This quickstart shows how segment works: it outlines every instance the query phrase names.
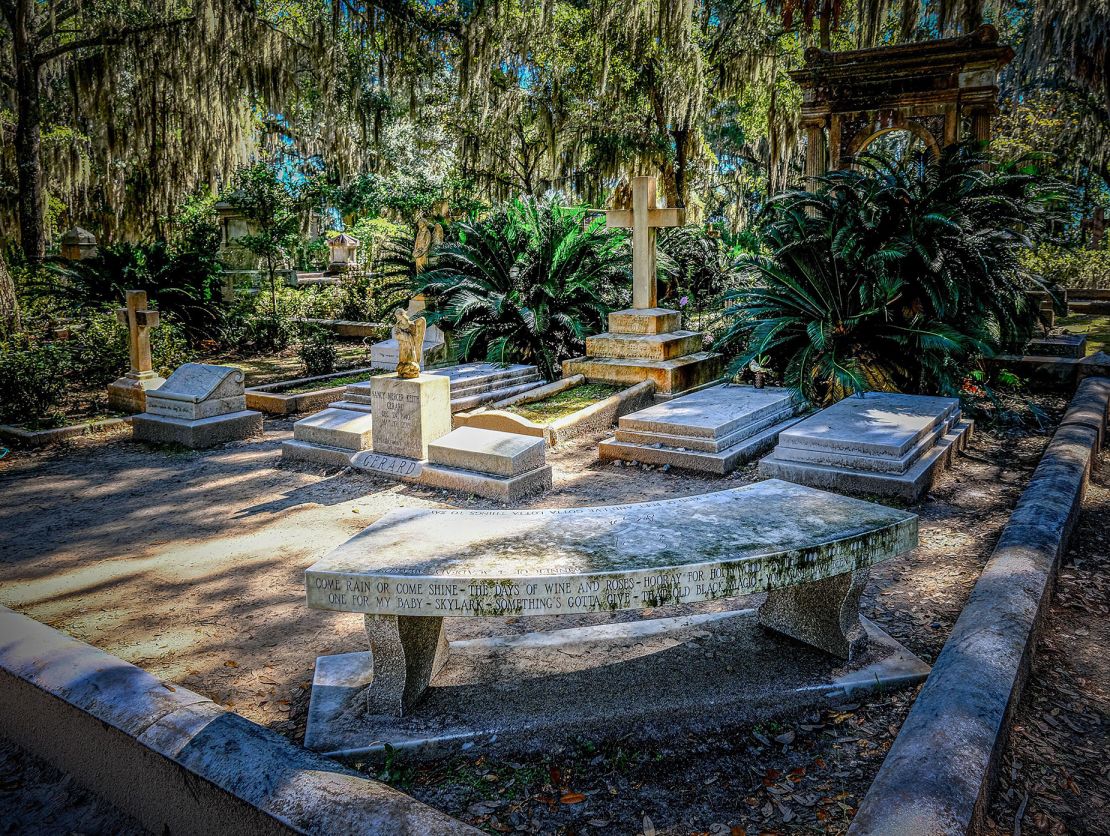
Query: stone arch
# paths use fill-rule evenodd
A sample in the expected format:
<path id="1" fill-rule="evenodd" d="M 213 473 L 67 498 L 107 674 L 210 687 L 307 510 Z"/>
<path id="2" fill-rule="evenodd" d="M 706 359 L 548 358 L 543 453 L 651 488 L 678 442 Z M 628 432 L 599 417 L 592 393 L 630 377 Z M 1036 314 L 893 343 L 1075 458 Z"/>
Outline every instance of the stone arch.
<path id="1" fill-rule="evenodd" d="M 870 131 L 862 131 L 852 138 L 848 146 L 848 156 L 854 156 L 863 152 L 877 139 L 887 134 L 903 131 L 921 140 L 934 158 L 939 158 L 941 153 L 941 143 L 926 127 L 917 122 L 910 120 L 900 120 L 894 124 L 885 125 Z"/>

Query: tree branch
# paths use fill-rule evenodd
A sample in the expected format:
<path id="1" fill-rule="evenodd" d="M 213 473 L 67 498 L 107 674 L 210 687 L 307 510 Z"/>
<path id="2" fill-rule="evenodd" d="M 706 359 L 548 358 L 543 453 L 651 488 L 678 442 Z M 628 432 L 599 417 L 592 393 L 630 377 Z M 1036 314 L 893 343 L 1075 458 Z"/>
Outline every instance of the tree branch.
<path id="1" fill-rule="evenodd" d="M 43 43 L 49 38 L 60 33 L 58 26 L 77 16 L 79 10 L 76 4 L 71 4 L 67 7 L 64 7 L 53 14 L 48 22 L 41 27 L 37 34 L 37 39 L 39 43 Z"/>
<path id="2" fill-rule="evenodd" d="M 142 26 L 130 27 L 123 29 L 69 42 L 39 53 L 34 60 L 37 65 L 41 66 L 58 57 L 77 50 L 93 47 L 101 47 L 121 44 L 131 37 L 137 35 L 187 24 L 195 21 L 195 16 L 188 17 L 159 22 Z"/>

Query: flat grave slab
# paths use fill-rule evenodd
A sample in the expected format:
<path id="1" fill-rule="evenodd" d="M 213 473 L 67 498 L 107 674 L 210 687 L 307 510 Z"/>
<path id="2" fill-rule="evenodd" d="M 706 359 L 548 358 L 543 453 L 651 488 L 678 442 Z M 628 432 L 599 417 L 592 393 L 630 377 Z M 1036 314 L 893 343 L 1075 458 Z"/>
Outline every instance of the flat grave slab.
<path id="1" fill-rule="evenodd" d="M 621 417 L 614 437 L 601 443 L 598 454 L 603 461 L 620 460 L 662 465 L 666 464 L 722 475 L 771 448 L 781 432 L 795 423 L 796 398 L 790 390 L 779 388 L 756 389 L 749 386 L 717 385 Z"/>
<path id="2" fill-rule="evenodd" d="M 931 486 L 937 473 L 950 463 L 956 451 L 965 447 L 972 428 L 971 422 L 962 420 L 958 399 L 890 393 L 867 393 L 861 396 L 850 396 L 781 432 L 775 450 L 760 462 L 761 474 L 826 489 L 897 497 L 916 502 Z"/>

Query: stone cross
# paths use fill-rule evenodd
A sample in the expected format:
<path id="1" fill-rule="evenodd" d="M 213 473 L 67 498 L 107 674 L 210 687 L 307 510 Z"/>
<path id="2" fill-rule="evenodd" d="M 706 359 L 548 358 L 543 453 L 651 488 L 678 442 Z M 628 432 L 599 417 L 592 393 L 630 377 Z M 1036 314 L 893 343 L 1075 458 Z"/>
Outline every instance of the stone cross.
<path id="1" fill-rule="evenodd" d="M 129 290 L 126 293 L 126 307 L 117 309 L 116 316 L 118 321 L 129 328 L 130 373 L 151 372 L 152 366 L 149 329 L 159 324 L 159 311 L 147 309 L 147 295 L 145 291 Z"/>
<path id="2" fill-rule="evenodd" d="M 632 209 L 606 210 L 606 227 L 611 228 L 631 228 L 633 249 L 633 309 L 648 309 L 657 307 L 656 258 L 656 229 L 683 225 L 685 218 L 685 210 L 681 208 L 659 208 L 656 203 L 656 178 L 651 176 L 639 176 L 632 179 Z"/>

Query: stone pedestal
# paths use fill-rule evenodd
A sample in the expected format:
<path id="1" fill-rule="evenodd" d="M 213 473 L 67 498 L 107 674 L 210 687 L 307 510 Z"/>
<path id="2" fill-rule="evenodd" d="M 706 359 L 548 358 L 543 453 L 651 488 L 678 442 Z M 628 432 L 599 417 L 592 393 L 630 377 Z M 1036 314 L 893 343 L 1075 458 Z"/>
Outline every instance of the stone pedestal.
<path id="1" fill-rule="evenodd" d="M 710 383 L 721 374 L 723 362 L 719 355 L 701 350 L 703 334 L 679 329 L 680 315 L 677 311 L 659 308 L 617 310 L 609 315 L 609 331 L 586 340 L 587 356 L 563 362 L 564 375 L 582 374 L 590 381 L 626 386 L 646 380 L 654 381 L 658 395 L 671 396 Z"/>
<path id="2" fill-rule="evenodd" d="M 156 390 L 165 383 L 165 379 L 152 371 L 144 372 L 130 372 L 112 383 L 108 387 L 108 404 L 111 409 L 131 414 L 141 413 L 146 410 L 147 392 L 151 390 Z"/>
<path id="3" fill-rule="evenodd" d="M 374 378 L 371 382 L 372 412 L 374 416 L 372 446 L 375 453 L 424 460 L 427 456 L 429 443 L 451 432 L 451 383 L 445 376 L 422 374 L 416 378 L 404 379 L 392 374 Z"/>

